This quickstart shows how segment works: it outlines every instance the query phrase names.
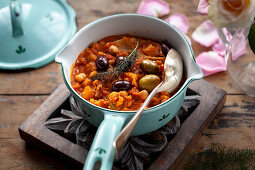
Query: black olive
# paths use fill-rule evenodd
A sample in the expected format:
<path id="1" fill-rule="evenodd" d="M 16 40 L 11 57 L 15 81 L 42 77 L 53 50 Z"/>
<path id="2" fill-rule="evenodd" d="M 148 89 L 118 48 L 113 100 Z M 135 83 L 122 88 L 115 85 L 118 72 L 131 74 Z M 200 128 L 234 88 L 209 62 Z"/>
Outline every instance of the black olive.
<path id="1" fill-rule="evenodd" d="M 116 64 L 120 63 L 120 62 L 125 60 L 126 57 L 122 56 L 118 56 L 115 61 Z"/>
<path id="2" fill-rule="evenodd" d="M 107 57 L 105 55 L 101 55 L 97 57 L 96 61 L 96 65 L 99 71 L 106 71 L 107 70 L 109 65 Z"/>
<path id="3" fill-rule="evenodd" d="M 170 47 L 167 42 L 163 41 L 162 43 L 161 41 L 161 48 L 163 55 L 167 56 L 168 51 L 170 50 Z"/>
<path id="4" fill-rule="evenodd" d="M 114 83 L 112 87 L 113 91 L 118 91 L 116 92 L 121 91 L 127 90 L 126 91 L 131 89 L 132 86 L 131 83 L 130 83 L 127 81 L 118 81 Z"/>

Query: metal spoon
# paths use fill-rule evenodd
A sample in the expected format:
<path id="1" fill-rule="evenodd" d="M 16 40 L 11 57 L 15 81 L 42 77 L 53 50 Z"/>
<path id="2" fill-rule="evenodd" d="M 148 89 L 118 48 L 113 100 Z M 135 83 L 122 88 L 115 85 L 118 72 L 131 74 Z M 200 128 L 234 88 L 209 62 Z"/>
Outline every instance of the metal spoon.
<path id="1" fill-rule="evenodd" d="M 160 92 L 165 91 L 169 93 L 173 92 L 179 85 L 182 77 L 183 71 L 183 63 L 182 59 L 180 55 L 176 50 L 172 49 L 170 49 L 167 55 L 164 65 L 164 75 L 165 73 L 164 79 L 159 85 L 154 88 L 154 89 L 147 98 L 144 103 L 141 107 L 129 122 L 122 130 L 118 136 L 114 139 L 113 146 L 115 150 L 115 157 L 118 161 L 120 154 L 120 152 L 123 147 L 126 143 L 135 126 L 143 112 L 146 107 L 154 96 L 156 94 Z"/>

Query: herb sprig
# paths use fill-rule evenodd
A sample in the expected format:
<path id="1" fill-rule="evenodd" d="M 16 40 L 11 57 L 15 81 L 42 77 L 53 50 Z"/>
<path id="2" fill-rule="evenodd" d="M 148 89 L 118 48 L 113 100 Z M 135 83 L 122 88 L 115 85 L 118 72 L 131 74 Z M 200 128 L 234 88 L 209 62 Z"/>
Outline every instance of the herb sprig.
<path id="1" fill-rule="evenodd" d="M 207 149 L 202 152 L 199 152 L 193 155 L 189 155 L 187 160 L 185 162 L 185 170 L 199 170 L 203 169 L 210 170 L 217 170 L 236 169 L 245 170 L 254 169 L 255 167 L 255 150 L 245 148 L 243 149 L 239 149 L 230 147 L 226 147 L 222 145 L 212 145 Z"/>
<path id="2" fill-rule="evenodd" d="M 133 66 L 138 55 L 137 49 L 138 49 L 140 39 L 139 38 L 136 46 L 133 51 L 128 55 L 130 56 L 125 57 L 125 59 L 124 60 L 117 63 L 116 64 L 112 71 L 104 72 L 100 72 L 96 74 L 96 75 L 91 78 L 93 80 L 111 80 L 116 79 L 126 71 Z"/>

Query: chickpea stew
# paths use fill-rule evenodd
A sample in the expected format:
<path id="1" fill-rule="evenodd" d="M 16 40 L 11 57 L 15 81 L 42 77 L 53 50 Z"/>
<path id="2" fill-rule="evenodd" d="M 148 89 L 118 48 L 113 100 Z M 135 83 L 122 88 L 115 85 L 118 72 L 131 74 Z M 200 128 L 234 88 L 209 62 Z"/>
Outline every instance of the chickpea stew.
<path id="1" fill-rule="evenodd" d="M 118 35 L 116 36 L 110 36 L 102 39 L 97 42 L 90 43 L 90 46 L 81 52 L 72 67 L 71 78 L 71 84 L 73 88 L 81 97 L 95 105 L 108 109 L 124 111 L 134 111 L 139 109 L 148 96 L 151 91 L 161 82 L 164 77 L 163 73 L 164 71 L 164 63 L 167 53 L 171 47 L 165 42 L 160 42 L 140 37 L 136 37 L 128 35 Z M 147 107 L 148 108 L 152 107 L 164 102 L 172 96 L 166 92 L 161 92 L 155 95 Z"/>

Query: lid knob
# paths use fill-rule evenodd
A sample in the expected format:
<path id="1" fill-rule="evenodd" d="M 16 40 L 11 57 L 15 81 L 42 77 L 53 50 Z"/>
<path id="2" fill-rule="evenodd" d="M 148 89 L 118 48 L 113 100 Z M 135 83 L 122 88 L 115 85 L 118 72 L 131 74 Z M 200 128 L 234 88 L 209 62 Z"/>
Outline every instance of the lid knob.
<path id="1" fill-rule="evenodd" d="M 15 37 L 23 35 L 23 30 L 21 21 L 21 17 L 22 9 L 21 4 L 19 0 L 10 0 L 10 6 L 9 4 L 11 17 L 12 29 L 12 36 Z"/>

